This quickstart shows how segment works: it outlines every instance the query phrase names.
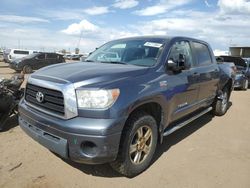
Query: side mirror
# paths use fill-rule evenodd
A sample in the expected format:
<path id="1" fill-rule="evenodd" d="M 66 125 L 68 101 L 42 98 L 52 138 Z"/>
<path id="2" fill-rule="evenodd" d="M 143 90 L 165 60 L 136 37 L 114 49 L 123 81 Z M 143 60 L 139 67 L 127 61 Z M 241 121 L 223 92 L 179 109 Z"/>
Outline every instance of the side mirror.
<path id="1" fill-rule="evenodd" d="M 178 62 L 176 62 L 171 59 L 169 59 L 167 63 L 167 69 L 175 73 L 180 73 L 182 69 L 181 68 L 178 64 Z"/>
<path id="2" fill-rule="evenodd" d="M 181 70 L 186 70 L 190 69 L 190 67 L 191 65 L 187 63 L 186 56 L 184 54 L 180 54 L 177 56 L 177 60 L 174 61 L 173 59 L 169 59 L 167 63 L 168 70 L 170 70 L 174 72 L 178 72 L 176 73 L 183 71 Z"/>
<path id="3" fill-rule="evenodd" d="M 177 69 L 178 65 L 178 64 L 171 59 L 170 58 L 167 62 L 167 66 L 169 70 L 173 70 L 172 71 Z"/>

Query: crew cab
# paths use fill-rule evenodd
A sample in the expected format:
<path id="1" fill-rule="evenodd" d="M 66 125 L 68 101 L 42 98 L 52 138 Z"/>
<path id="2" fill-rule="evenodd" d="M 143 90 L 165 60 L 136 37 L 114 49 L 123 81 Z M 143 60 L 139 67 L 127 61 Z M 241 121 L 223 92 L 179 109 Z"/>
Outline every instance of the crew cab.
<path id="1" fill-rule="evenodd" d="M 226 64 L 218 65 L 209 44 L 200 40 L 184 37 L 147 36 L 127 38 L 108 42 L 89 55 L 85 62 L 53 65 L 39 70 L 29 76 L 24 98 L 19 105 L 19 123 L 21 127 L 30 137 L 60 156 L 80 163 L 95 164 L 110 163 L 113 168 L 125 176 L 132 177 L 144 171 L 150 164 L 158 143 L 162 143 L 163 137 L 168 135 L 201 116 L 209 112 L 219 116 L 224 115 L 228 108 L 228 103 L 234 82 L 234 72 L 231 67 Z"/>

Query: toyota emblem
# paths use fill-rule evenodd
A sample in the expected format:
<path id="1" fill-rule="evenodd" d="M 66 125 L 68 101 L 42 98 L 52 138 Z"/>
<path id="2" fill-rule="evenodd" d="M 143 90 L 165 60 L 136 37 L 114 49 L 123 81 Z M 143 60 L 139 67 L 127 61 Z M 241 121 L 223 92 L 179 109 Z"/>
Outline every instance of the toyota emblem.
<path id="1" fill-rule="evenodd" d="M 42 103 L 44 100 L 44 94 L 42 92 L 38 91 L 36 94 L 36 100 L 40 103 Z"/>

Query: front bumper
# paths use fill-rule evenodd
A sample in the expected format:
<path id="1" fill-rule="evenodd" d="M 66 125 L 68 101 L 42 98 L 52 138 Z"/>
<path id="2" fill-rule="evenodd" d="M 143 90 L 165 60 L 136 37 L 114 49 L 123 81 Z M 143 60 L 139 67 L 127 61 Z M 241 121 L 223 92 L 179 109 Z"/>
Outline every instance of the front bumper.
<path id="1" fill-rule="evenodd" d="M 21 70 L 18 66 L 17 64 L 13 63 L 10 62 L 9 64 L 9 68 L 16 70 L 16 71 Z"/>
<path id="2" fill-rule="evenodd" d="M 119 148 L 120 138 L 123 125 L 125 121 L 122 118 L 118 120 L 110 119 L 94 119 L 79 117 L 67 120 L 63 120 L 42 113 L 26 105 L 24 101 L 22 100 L 19 105 L 19 124 L 24 131 L 31 137 L 42 145 L 64 158 L 68 158 L 79 163 L 94 164 L 100 164 L 110 162 L 116 159 Z"/>

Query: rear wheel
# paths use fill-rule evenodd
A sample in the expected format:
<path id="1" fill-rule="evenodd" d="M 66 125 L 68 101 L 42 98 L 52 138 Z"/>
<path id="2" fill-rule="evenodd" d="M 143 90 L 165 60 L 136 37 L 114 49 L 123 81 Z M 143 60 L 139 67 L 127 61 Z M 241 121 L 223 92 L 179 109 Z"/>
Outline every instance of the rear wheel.
<path id="1" fill-rule="evenodd" d="M 23 68 L 23 73 L 25 74 L 29 74 L 33 72 L 33 68 L 32 70 L 31 66 L 27 65 L 26 64 Z"/>
<path id="2" fill-rule="evenodd" d="M 157 130 L 157 125 L 155 119 L 151 116 L 145 113 L 140 113 L 132 117 L 125 126 L 126 126 L 122 136 L 119 150 L 118 155 L 116 161 L 111 163 L 112 168 L 122 174 L 128 177 L 132 177 L 137 175 L 146 169 L 150 164 L 154 154 L 156 148 L 158 135 Z"/>
<path id="3" fill-rule="evenodd" d="M 216 98 L 216 100 L 213 106 L 213 113 L 218 116 L 222 116 L 223 115 L 227 112 L 228 108 L 230 93 L 228 89 L 229 88 L 224 88 L 222 93 L 220 97 L 218 98 Z"/>

